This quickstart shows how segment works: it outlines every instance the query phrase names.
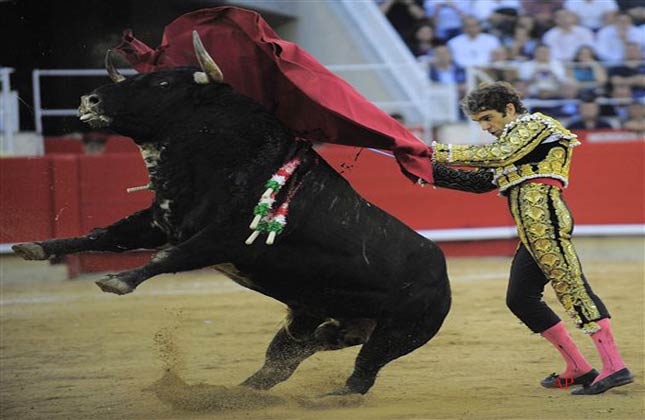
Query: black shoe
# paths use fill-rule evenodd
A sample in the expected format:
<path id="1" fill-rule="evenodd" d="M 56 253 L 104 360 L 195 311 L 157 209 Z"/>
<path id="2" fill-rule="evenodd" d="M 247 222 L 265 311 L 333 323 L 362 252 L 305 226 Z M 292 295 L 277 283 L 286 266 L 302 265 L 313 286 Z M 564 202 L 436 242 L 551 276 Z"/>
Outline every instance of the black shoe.
<path id="1" fill-rule="evenodd" d="M 548 388 L 567 388 L 573 385 L 582 385 L 586 386 L 592 383 L 599 374 L 594 368 L 587 373 L 572 379 L 570 378 L 560 378 L 560 376 L 554 373 L 544 379 L 540 382 L 543 387 Z"/>
<path id="2" fill-rule="evenodd" d="M 579 389 L 572 392 L 573 395 L 591 395 L 603 393 L 612 388 L 628 384 L 633 382 L 634 377 L 630 371 L 626 368 L 620 370 L 591 385 Z"/>

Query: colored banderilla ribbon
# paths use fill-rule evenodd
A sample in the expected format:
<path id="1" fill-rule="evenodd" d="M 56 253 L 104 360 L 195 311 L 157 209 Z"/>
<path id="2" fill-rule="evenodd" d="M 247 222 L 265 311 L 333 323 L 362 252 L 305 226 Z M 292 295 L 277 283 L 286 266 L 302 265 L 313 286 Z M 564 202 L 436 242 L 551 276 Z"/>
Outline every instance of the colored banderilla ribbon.
<path id="1" fill-rule="evenodd" d="M 253 210 L 254 217 L 249 227 L 253 231 L 244 244 L 251 245 L 261 233 L 269 233 L 265 243 L 269 246 L 273 244 L 277 235 L 283 232 L 287 222 L 287 216 L 290 202 L 295 191 L 291 191 L 283 203 L 275 210 L 273 208 L 276 201 L 277 194 L 288 181 L 301 162 L 300 157 L 295 157 L 281 167 L 265 184 L 266 190 L 262 195 L 258 203 Z"/>

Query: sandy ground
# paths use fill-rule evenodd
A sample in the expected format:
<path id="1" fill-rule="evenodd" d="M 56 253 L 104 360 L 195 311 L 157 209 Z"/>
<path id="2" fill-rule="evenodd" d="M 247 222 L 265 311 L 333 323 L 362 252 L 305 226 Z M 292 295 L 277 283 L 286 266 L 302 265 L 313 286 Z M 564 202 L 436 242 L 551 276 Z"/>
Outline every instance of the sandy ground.
<path id="1" fill-rule="evenodd" d="M 610 391 L 600 396 L 573 396 L 564 390 L 540 388 L 539 379 L 563 367 L 560 357 L 546 341 L 528 331 L 505 307 L 504 294 L 510 258 L 449 259 L 449 268 L 453 289 L 453 307 L 440 333 L 427 345 L 383 369 L 375 386 L 366 396 L 318 397 L 342 384 L 350 373 L 357 349 L 318 353 L 305 362 L 291 379 L 268 392 L 254 392 L 234 386 L 260 367 L 266 346 L 282 321 L 286 309 L 280 303 L 244 289 L 212 271 L 162 276 L 148 281 L 131 295 L 121 297 L 101 293 L 88 275 L 79 281 L 65 281 L 62 267 L 2 256 L 0 372 L 0 417 L 4 419 L 107 419 L 287 419 L 405 419 L 409 418 L 528 419 L 564 418 L 609 419 L 645 418 L 643 238 L 577 241 L 587 276 L 614 316 L 614 330 L 623 355 L 636 377 L 636 383 Z M 601 366 L 590 339 L 573 330 L 574 338 L 595 367 Z M 550 289 L 546 298 L 563 315 Z"/>

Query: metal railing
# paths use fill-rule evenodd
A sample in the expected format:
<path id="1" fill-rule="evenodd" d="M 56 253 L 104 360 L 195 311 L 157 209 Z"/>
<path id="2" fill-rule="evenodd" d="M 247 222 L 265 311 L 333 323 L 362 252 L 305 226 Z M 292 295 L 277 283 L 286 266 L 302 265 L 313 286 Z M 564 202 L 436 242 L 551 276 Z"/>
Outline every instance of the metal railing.
<path id="1" fill-rule="evenodd" d="M 426 115 L 422 129 L 421 140 L 428 142 L 432 123 L 436 120 L 437 112 L 432 119 L 432 110 L 440 104 L 442 111 L 443 120 L 457 119 L 446 114 L 446 109 L 457 109 L 457 99 L 456 92 L 452 86 L 432 84 L 428 81 L 424 89 L 416 93 L 420 99 L 413 101 L 409 100 L 387 101 L 373 101 L 374 104 L 386 112 L 393 112 L 408 108 L 422 109 Z M 106 69 L 35 69 L 32 73 L 34 116 L 35 131 L 39 134 L 43 134 L 43 117 L 60 117 L 75 116 L 79 113 L 76 108 L 42 108 L 42 77 L 87 77 L 106 76 Z M 380 63 L 372 64 L 351 64 L 326 66 L 329 70 L 338 74 L 345 72 L 361 72 L 387 69 L 392 70 L 392 64 Z M 138 73 L 132 69 L 118 69 L 122 75 L 133 75 Z M 416 62 L 412 65 L 418 66 Z"/>

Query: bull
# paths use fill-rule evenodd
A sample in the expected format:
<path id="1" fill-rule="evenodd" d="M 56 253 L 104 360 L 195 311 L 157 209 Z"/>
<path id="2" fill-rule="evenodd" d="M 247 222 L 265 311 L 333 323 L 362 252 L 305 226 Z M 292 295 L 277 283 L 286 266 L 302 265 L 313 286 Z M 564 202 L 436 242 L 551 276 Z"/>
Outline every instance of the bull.
<path id="1" fill-rule="evenodd" d="M 156 195 L 151 206 L 104 228 L 95 229 L 85 236 L 14 245 L 13 250 L 25 259 L 40 260 L 88 251 L 117 252 L 139 249 L 159 250 L 150 262 L 140 267 L 105 276 L 96 282 L 103 291 L 123 295 L 131 292 L 144 281 L 159 274 L 179 272 L 213 266 L 243 286 L 285 303 L 289 310 L 286 321 L 269 344 L 263 366 L 241 384 L 256 389 L 268 389 L 290 377 L 301 362 L 318 351 L 361 345 L 353 371 L 344 386 L 330 393 L 336 395 L 366 393 L 373 385 L 381 367 L 425 344 L 437 333 L 449 310 L 451 298 L 444 254 L 435 244 L 364 199 L 310 147 L 297 140 L 271 112 L 223 82 L 223 75 L 194 33 L 193 44 L 202 69 L 185 67 L 123 77 L 106 58 L 107 71 L 114 83 L 100 87 L 81 98 L 80 119 L 94 127 L 105 127 L 133 139 L 140 148 L 148 169 L 151 189 Z M 266 196 L 264 181 L 271 178 L 291 156 L 301 162 L 290 179 L 291 186 L 281 189 L 275 200 L 289 203 L 288 223 L 271 246 L 249 237 L 249 224 L 260 197 Z"/>

